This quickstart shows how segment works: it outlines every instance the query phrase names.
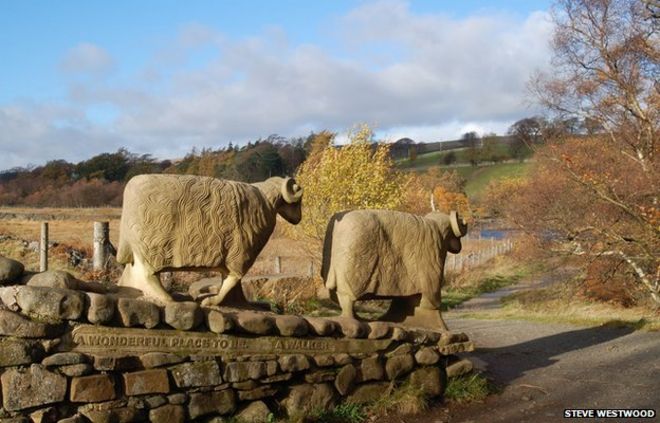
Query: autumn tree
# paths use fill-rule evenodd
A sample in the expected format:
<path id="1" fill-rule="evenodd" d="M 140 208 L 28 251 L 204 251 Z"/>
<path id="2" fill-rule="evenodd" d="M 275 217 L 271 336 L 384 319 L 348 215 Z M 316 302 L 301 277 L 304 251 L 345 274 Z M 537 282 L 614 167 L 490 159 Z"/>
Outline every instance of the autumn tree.
<path id="1" fill-rule="evenodd" d="M 344 210 L 361 209 L 393 209 L 398 207 L 401 202 L 406 178 L 397 171 L 390 157 L 388 144 L 379 144 L 373 147 L 373 132 L 367 125 L 361 125 L 349 134 L 350 143 L 343 146 L 335 146 L 333 142 L 334 134 L 327 132 L 321 132 L 309 143 L 310 153 L 308 158 L 300 167 L 296 176 L 297 181 L 305 189 L 303 219 L 296 229 L 296 233 L 319 241 L 323 239 L 327 223 L 333 214 Z"/>
<path id="2" fill-rule="evenodd" d="M 589 122 L 590 135 L 577 136 L 565 128 L 541 135 L 547 144 L 536 153 L 537 164 L 529 182 L 509 193 L 502 205 L 510 217 L 522 226 L 542 233 L 565 251 L 588 258 L 599 257 L 624 262 L 639 284 L 656 304 L 660 306 L 660 257 L 660 211 L 658 207 L 658 182 L 657 144 L 660 107 L 658 20 L 658 7 L 649 2 L 614 0 L 559 0 L 554 7 L 553 68 L 552 73 L 535 75 L 531 85 L 535 98 L 547 109 L 550 120 L 556 122 Z"/>
<path id="3" fill-rule="evenodd" d="M 465 143 L 466 149 L 466 157 L 472 166 L 476 166 L 480 160 L 480 141 L 479 137 L 477 133 L 473 131 L 463 134 L 462 139 Z"/>

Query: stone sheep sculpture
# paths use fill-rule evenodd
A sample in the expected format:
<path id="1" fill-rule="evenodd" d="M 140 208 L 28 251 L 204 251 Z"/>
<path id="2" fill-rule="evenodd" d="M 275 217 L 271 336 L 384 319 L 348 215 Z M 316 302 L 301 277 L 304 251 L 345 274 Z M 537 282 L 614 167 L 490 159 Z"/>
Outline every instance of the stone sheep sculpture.
<path id="1" fill-rule="evenodd" d="M 158 272 L 177 270 L 216 270 L 223 274 L 223 282 L 216 295 L 203 300 L 203 305 L 219 305 L 236 285 L 240 289 L 240 281 L 252 265 L 273 232 L 277 213 L 293 225 L 301 221 L 302 188 L 291 178 L 272 177 L 262 182 L 251 184 L 206 177 L 155 174 L 136 176 L 129 181 L 124 192 L 117 261 L 126 265 L 119 284 L 141 290 L 145 296 L 162 303 L 173 301 L 171 295 L 162 287 Z"/>
<path id="2" fill-rule="evenodd" d="M 447 330 L 440 312 L 444 265 L 447 252 L 458 254 L 462 247 L 460 238 L 466 234 L 467 226 L 454 210 L 448 215 L 434 211 L 423 217 L 402 212 L 381 210 L 357 210 L 335 214 L 328 224 L 323 251 L 322 276 L 331 295 L 341 306 L 342 316 L 354 318 L 353 306 L 356 300 L 380 299 L 393 299 L 390 310 L 382 319 L 401 322 L 411 325 Z"/>

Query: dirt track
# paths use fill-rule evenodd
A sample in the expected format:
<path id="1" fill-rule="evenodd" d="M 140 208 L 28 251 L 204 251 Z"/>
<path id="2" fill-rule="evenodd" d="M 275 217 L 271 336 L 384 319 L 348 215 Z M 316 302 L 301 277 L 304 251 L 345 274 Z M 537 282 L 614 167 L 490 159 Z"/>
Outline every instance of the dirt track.
<path id="1" fill-rule="evenodd" d="M 469 355 L 486 371 L 486 375 L 500 388 L 500 392 L 489 397 L 485 402 L 447 408 L 437 407 L 422 415 L 394 418 L 401 422 L 563 422 L 572 420 L 564 418 L 564 410 L 572 408 L 652 408 L 660 414 L 660 333 L 636 331 L 630 328 L 602 327 L 586 327 L 561 324 L 551 324 L 512 320 L 484 320 L 463 318 L 460 311 L 446 313 L 447 323 L 452 330 L 466 332 L 477 345 L 477 351 Z M 464 307 L 470 312 L 498 307 L 499 298 L 516 290 L 533 288 L 551 283 L 547 277 L 534 281 L 526 281 L 517 286 L 473 300 Z M 659 417 L 642 421 L 660 421 Z M 607 419 L 611 421 L 635 421 L 629 420 Z"/>

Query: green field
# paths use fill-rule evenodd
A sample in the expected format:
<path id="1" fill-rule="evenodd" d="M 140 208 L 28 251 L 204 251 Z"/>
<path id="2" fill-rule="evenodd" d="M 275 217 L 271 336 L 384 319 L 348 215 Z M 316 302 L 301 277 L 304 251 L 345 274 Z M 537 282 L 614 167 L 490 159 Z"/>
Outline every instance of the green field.
<path id="1" fill-rule="evenodd" d="M 465 153 L 465 149 L 433 152 L 419 155 L 415 161 L 403 160 L 397 162 L 397 167 L 403 170 L 418 172 L 425 172 L 430 168 L 437 167 L 449 171 L 456 171 L 461 177 L 465 178 L 467 182 L 465 190 L 469 198 L 478 198 L 483 192 L 489 182 L 499 179 L 524 176 L 530 166 L 529 162 L 520 163 L 516 162 L 489 164 L 474 166 L 466 165 Z M 447 166 L 442 165 L 442 158 L 451 151 L 454 151 L 457 157 L 457 165 Z"/>
<path id="2" fill-rule="evenodd" d="M 467 195 L 471 198 L 478 198 L 483 192 L 486 187 L 491 181 L 504 178 L 511 178 L 524 176 L 529 168 L 530 163 L 505 163 L 488 166 L 468 167 L 455 168 L 461 176 L 463 176 L 467 181 L 465 189 Z"/>

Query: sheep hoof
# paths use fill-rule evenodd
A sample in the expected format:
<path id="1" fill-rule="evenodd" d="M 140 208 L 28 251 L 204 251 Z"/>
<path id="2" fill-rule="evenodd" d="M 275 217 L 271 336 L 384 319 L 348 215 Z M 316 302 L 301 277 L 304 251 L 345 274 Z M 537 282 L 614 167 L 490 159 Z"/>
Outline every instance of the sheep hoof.
<path id="1" fill-rule="evenodd" d="M 214 296 L 203 299 L 201 305 L 204 307 L 212 307 L 216 306 L 220 304 L 221 300 L 217 295 L 214 295 Z"/>

